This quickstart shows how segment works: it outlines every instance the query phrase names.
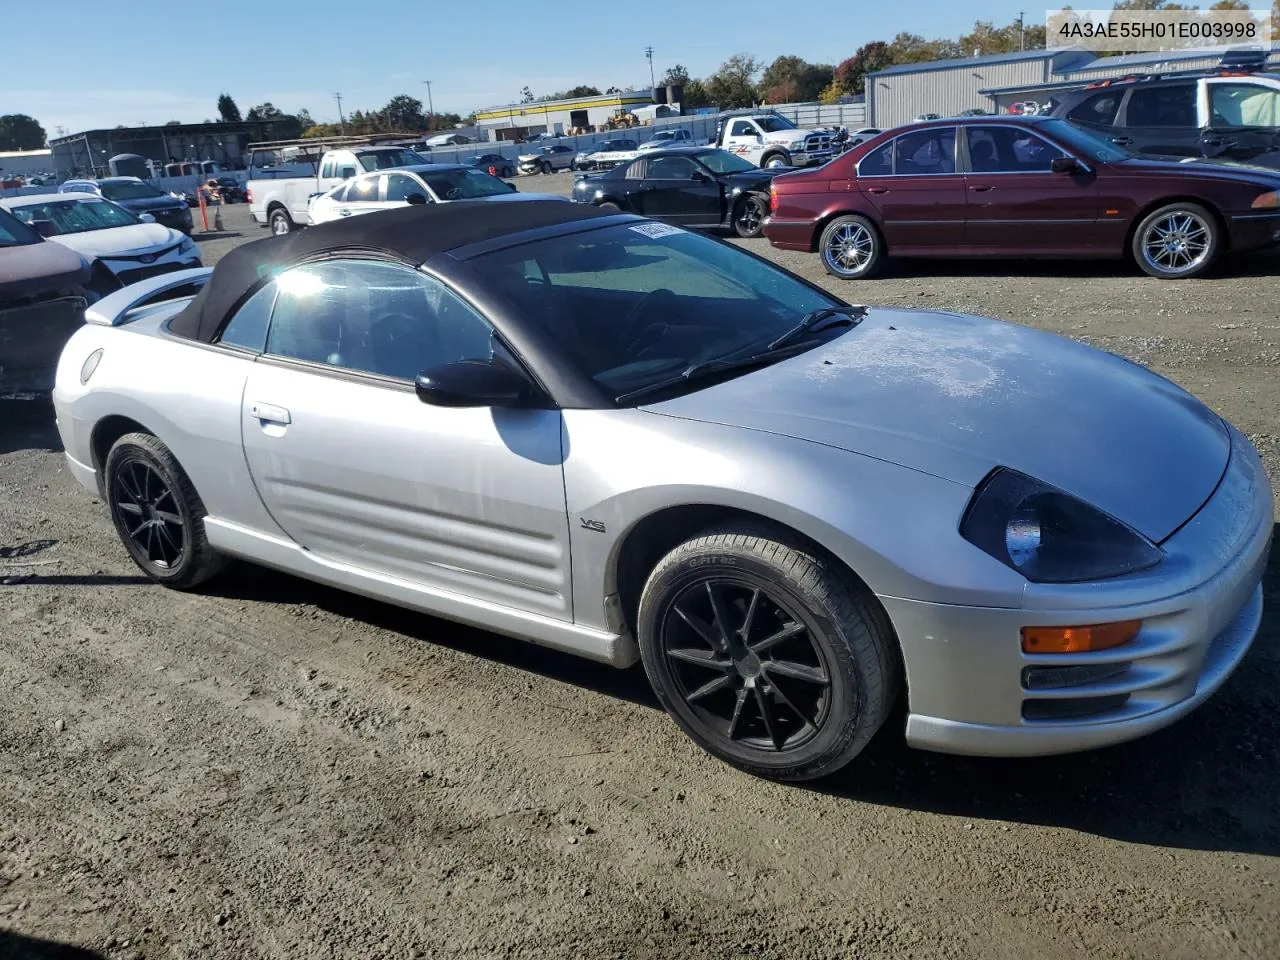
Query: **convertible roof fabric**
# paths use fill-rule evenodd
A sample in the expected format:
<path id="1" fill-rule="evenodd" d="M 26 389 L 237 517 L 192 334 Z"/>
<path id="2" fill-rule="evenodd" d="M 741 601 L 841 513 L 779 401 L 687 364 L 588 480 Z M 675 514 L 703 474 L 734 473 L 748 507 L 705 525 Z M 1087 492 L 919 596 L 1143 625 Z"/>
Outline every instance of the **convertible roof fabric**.
<path id="1" fill-rule="evenodd" d="M 533 200 L 517 203 L 493 203 L 477 200 L 404 207 L 350 218 L 308 228 L 280 237 L 269 237 L 238 246 L 219 260 L 211 277 L 191 303 L 169 323 L 169 330 L 178 336 L 211 343 L 233 311 L 269 279 L 282 270 L 304 262 L 344 255 L 380 256 L 418 267 L 436 254 L 500 236 L 566 223 L 610 215 L 613 211 L 601 211 L 590 205 L 554 200 Z"/>

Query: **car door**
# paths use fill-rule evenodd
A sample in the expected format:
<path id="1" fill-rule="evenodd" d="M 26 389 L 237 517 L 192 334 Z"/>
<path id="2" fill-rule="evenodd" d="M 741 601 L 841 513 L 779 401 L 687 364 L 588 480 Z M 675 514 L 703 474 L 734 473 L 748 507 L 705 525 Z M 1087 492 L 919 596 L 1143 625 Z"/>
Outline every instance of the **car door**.
<path id="1" fill-rule="evenodd" d="M 966 197 L 964 180 L 956 166 L 956 126 L 928 128 L 903 134 L 862 158 L 858 165 L 856 187 L 865 194 L 877 211 L 889 250 L 941 252 L 958 248 L 964 233 Z"/>
<path id="2" fill-rule="evenodd" d="M 414 393 L 413 378 L 424 368 L 459 359 L 485 359 L 505 349 L 483 316 L 438 280 L 408 267 L 377 260 L 343 259 L 297 266 L 279 276 L 265 347 L 246 384 L 242 412 L 243 448 L 257 492 L 279 526 L 318 561 L 563 620 L 571 620 L 568 537 L 562 469 L 562 427 L 560 411 L 438 407 L 422 403 Z"/>
<path id="3" fill-rule="evenodd" d="M 1119 118 L 1119 129 L 1110 138 L 1117 144 L 1138 153 L 1177 157 L 1201 156 L 1196 104 L 1197 88 L 1195 81 L 1161 81 L 1131 88 Z"/>
<path id="4" fill-rule="evenodd" d="M 1055 173 L 1051 168 L 1053 159 L 1069 155 L 1064 149 L 1024 127 L 1009 125 L 978 125 L 965 127 L 968 171 L 963 175 L 968 198 L 964 246 L 988 253 L 1002 252 L 1079 253 L 1104 241 L 1103 231 L 1113 227 L 1099 225 L 1097 178 L 1091 173 Z"/>
<path id="5" fill-rule="evenodd" d="M 1275 168 L 1280 166 L 1280 90 L 1274 86 L 1242 79 L 1215 79 L 1205 82 L 1205 91 L 1207 124 L 1201 131 L 1201 152 L 1208 157 L 1223 156 L 1233 160 Z"/>
<path id="6" fill-rule="evenodd" d="M 337 215 L 343 218 L 370 213 L 383 208 L 381 186 L 383 174 L 373 173 L 356 177 L 349 186 L 343 200 L 335 204 Z"/>
<path id="7" fill-rule="evenodd" d="M 721 199 L 722 185 L 692 158 L 676 155 L 649 157 L 640 199 L 640 212 L 644 215 L 683 225 L 707 225 L 721 223 Z"/>
<path id="8" fill-rule="evenodd" d="M 427 187 L 412 175 L 405 173 L 388 172 L 384 177 L 382 199 L 379 205 L 384 208 L 394 208 L 408 204 L 411 196 L 420 196 L 427 202 L 434 202 L 435 198 Z"/>

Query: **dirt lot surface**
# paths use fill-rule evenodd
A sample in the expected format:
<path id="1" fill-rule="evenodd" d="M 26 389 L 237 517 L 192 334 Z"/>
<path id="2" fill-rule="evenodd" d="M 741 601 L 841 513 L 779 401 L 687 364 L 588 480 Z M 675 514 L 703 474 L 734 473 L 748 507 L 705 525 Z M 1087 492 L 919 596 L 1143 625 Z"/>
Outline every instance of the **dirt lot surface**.
<path id="1" fill-rule="evenodd" d="M 0 957 L 281 958 L 535 957 L 1008 958 L 1118 957 L 1275 960 L 1280 941 L 1280 557 L 1268 571 L 1264 632 L 1239 672 L 1213 701 L 1172 729 L 1130 745 L 1078 756 L 1021 761 L 968 760 L 908 751 L 894 724 L 838 779 L 807 788 L 775 785 L 742 775 L 700 753 L 657 708 L 640 670 L 620 672 L 244 566 L 200 595 L 175 594 L 145 583 L 114 536 L 105 510 L 67 476 L 46 402 L 8 400 L 0 411 Z M 1280 488 L 1280 257 L 1231 261 L 1215 278 L 1176 284 L 1144 279 L 1122 265 L 896 264 L 889 278 L 836 289 L 856 301 L 987 313 L 1082 339 L 1147 364 L 1189 388 L 1253 436 Z M 200 239 L 208 261 L 259 231 L 238 205 L 224 217 L 232 236 Z M 813 257 L 778 257 L 811 278 L 822 274 Z M 521 188 L 567 190 L 560 175 Z"/>

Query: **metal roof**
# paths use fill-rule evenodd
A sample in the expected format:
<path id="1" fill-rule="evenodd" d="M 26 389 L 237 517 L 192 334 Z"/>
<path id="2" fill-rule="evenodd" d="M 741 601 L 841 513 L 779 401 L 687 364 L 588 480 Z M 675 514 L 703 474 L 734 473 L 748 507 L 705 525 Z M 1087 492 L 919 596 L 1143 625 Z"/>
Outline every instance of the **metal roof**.
<path id="1" fill-rule="evenodd" d="M 916 73 L 984 65 L 1049 59 L 1068 54 L 1091 56 L 1088 52 L 1074 48 L 1060 48 L 1051 50 L 1038 49 L 1007 53 L 896 65 L 873 73 L 868 76 L 882 76 L 905 73 Z"/>
<path id="2" fill-rule="evenodd" d="M 1129 67 L 1152 66 L 1198 60 L 1222 55 L 1230 51 L 1242 49 L 1240 45 L 1221 45 L 1217 46 L 1163 51 L 1151 51 L 1096 58 L 1086 63 L 1077 63 L 1065 68 L 1056 69 L 1054 73 L 1066 76 L 1081 72 L 1108 69 L 1124 69 Z M 1280 46 L 1272 43 L 1270 59 L 1280 56 Z"/>

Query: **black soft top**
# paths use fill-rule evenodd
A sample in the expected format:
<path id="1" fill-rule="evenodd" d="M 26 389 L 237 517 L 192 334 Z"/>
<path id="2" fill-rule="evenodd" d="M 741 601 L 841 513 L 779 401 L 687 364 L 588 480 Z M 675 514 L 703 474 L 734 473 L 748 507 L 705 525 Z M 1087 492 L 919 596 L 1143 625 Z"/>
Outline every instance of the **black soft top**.
<path id="1" fill-rule="evenodd" d="M 506 203 L 475 200 L 407 207 L 374 213 L 312 227 L 280 237 L 269 237 L 236 247 L 219 260 L 210 279 L 195 298 L 170 322 L 169 329 L 175 335 L 211 343 L 234 311 L 254 292 L 284 269 L 309 261 L 350 255 L 391 259 L 417 268 L 436 254 L 505 235 L 609 215 L 590 205 L 553 200 L 533 200 Z"/>

